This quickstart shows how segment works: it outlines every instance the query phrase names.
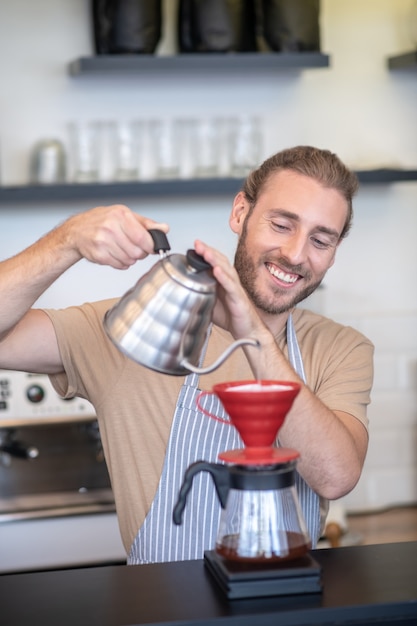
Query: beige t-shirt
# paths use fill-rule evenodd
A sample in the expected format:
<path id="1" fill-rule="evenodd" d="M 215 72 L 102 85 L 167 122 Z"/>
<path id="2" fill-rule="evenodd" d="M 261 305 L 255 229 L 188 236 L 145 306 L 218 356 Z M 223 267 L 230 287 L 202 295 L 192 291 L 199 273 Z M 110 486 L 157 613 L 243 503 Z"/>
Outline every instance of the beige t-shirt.
<path id="1" fill-rule="evenodd" d="M 141 366 L 122 354 L 107 337 L 102 322 L 105 313 L 117 300 L 108 300 L 65 309 L 46 311 L 54 325 L 66 374 L 51 376 L 51 380 L 57 392 L 64 397 L 80 396 L 89 400 L 94 405 L 98 419 L 105 456 L 113 488 L 123 544 L 128 552 L 153 500 L 159 482 L 177 398 L 185 377 L 163 375 Z M 343 411 L 356 417 L 367 427 L 366 407 L 369 403 L 373 372 L 373 347 L 369 340 L 355 330 L 305 310 L 296 309 L 292 315 L 309 388 L 331 409 Z M 200 389 L 209 390 L 216 383 L 231 380 L 254 379 L 243 350 L 236 350 L 218 370 L 200 377 Z M 204 364 L 211 364 L 233 340 L 231 334 L 213 325 Z M 277 339 L 278 345 L 287 355 L 285 329 Z"/>

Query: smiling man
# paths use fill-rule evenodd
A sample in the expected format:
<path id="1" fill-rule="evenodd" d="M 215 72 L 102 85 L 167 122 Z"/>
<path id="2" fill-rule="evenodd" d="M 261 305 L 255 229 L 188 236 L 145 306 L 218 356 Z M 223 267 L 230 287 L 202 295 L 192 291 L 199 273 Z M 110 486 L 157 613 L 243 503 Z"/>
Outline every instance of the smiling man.
<path id="1" fill-rule="evenodd" d="M 346 203 L 337 191 L 324 188 L 321 184 L 301 174 L 285 170 L 278 173 L 266 184 L 258 203 L 247 205 L 248 194 L 241 192 L 236 199 L 233 214 L 232 229 L 239 233 L 239 224 L 243 221 L 235 258 L 235 265 L 242 284 L 255 305 L 264 312 L 273 314 L 282 313 L 310 295 L 320 284 L 328 268 L 333 264 L 336 249 L 341 237 L 347 214 Z M 276 280 L 272 281 L 261 273 L 248 251 L 259 248 L 264 250 L 260 263 Z M 263 281 L 270 295 L 262 295 Z M 254 220 L 258 220 L 258 227 L 249 229 Z M 278 199 L 281 206 L 274 208 Z"/>
<path id="2" fill-rule="evenodd" d="M 110 342 L 103 328 L 103 316 L 116 300 L 91 303 L 62 310 L 38 310 L 29 308 L 53 281 L 81 258 L 123 270 L 154 251 L 148 228 L 168 230 L 168 226 L 135 214 L 123 205 L 100 207 L 75 215 L 20 254 L 0 264 L 0 367 L 49 374 L 56 389 L 63 397 L 81 396 L 91 401 L 95 407 L 116 502 L 119 524 L 130 564 L 202 558 L 204 551 L 214 546 L 221 510 L 212 482 L 204 472 L 195 479 L 181 527 L 173 525 L 172 513 L 186 467 L 198 459 L 215 462 L 220 451 L 242 446 L 234 428 L 203 416 L 194 401 L 201 390 L 209 390 L 217 382 L 258 378 L 297 381 L 302 387 L 285 421 L 278 444 L 300 451 L 296 488 L 314 547 L 323 529 L 329 500 L 348 494 L 360 478 L 368 444 L 367 415 L 373 372 L 373 345 L 359 332 L 296 306 L 320 285 L 352 223 L 352 198 L 357 188 L 356 178 L 333 153 L 304 145 L 277 153 L 250 174 L 234 200 L 229 222 L 238 239 L 234 265 L 220 251 L 196 239 L 195 248 L 211 266 L 218 283 L 218 294 L 204 359 L 211 364 L 235 339 L 250 337 L 258 340 L 261 349 L 250 346 L 236 352 L 217 370 L 200 378 L 193 373 L 183 378 L 156 373 L 129 360 Z M 219 401 L 210 407 L 210 412 L 225 416 Z"/>

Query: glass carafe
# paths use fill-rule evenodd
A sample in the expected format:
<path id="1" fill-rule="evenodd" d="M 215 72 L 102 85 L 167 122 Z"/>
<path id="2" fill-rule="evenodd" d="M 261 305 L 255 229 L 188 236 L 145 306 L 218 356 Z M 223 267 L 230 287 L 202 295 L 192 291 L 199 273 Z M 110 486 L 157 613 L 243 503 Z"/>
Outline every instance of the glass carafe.
<path id="1" fill-rule="evenodd" d="M 228 560 L 263 563 L 296 559 L 305 554 L 312 546 L 299 503 L 295 485 L 294 462 L 282 466 L 255 468 L 236 466 L 231 470 L 231 487 L 229 491 L 226 506 L 222 511 L 215 549 L 222 556 Z"/>
<path id="2" fill-rule="evenodd" d="M 189 466 L 186 471 L 173 516 L 175 524 L 181 524 L 187 496 L 192 486 L 194 476 L 201 471 L 208 471 L 213 479 L 222 509 L 220 522 L 215 547 L 216 552 L 228 560 L 262 564 L 295 559 L 304 555 L 311 547 L 311 542 L 299 503 L 295 486 L 295 461 L 273 466 L 253 466 L 229 465 L 199 461 Z"/>

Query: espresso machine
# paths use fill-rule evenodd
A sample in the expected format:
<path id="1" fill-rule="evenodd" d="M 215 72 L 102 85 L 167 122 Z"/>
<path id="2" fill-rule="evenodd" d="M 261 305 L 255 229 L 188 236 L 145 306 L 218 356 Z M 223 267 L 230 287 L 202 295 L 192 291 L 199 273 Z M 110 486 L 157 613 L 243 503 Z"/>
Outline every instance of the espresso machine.
<path id="1" fill-rule="evenodd" d="M 204 557 L 207 568 L 229 599 L 321 592 L 320 566 L 309 553 L 311 542 L 299 502 L 295 485 L 296 460 L 300 455 L 296 450 L 274 446 L 279 430 L 301 386 L 294 382 L 264 380 L 228 382 L 215 385 L 212 392 L 201 392 L 197 401 L 200 410 L 211 418 L 226 421 L 207 412 L 199 402 L 203 396 L 213 393 L 220 399 L 230 419 L 230 423 L 237 429 L 245 445 L 242 449 L 223 451 L 219 456 L 220 463 L 197 461 L 187 469 L 173 514 L 174 523 L 180 524 L 194 476 L 201 471 L 207 471 L 212 476 L 222 510 L 215 548 L 206 552 Z"/>
<path id="2" fill-rule="evenodd" d="M 57 394 L 47 375 L 7 370 L 0 370 L 0 573 L 17 572 L 125 561 L 125 551 L 121 542 L 115 509 L 114 497 L 104 456 L 98 424 L 94 408 L 87 400 L 77 397 L 66 400 Z"/>

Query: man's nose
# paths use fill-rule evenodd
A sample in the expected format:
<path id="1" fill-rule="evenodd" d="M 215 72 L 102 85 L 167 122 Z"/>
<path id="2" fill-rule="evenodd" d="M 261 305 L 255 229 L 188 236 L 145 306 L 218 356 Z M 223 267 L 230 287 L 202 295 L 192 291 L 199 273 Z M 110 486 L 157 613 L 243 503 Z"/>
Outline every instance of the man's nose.
<path id="1" fill-rule="evenodd" d="M 307 240 L 305 236 L 301 233 L 297 233 L 287 238 L 281 246 L 281 251 L 283 256 L 287 258 L 289 262 L 293 265 L 301 264 L 305 261 L 307 253 Z"/>

